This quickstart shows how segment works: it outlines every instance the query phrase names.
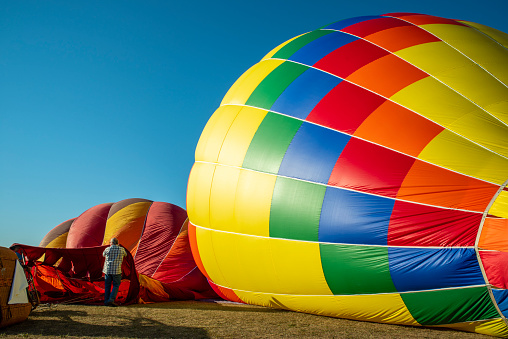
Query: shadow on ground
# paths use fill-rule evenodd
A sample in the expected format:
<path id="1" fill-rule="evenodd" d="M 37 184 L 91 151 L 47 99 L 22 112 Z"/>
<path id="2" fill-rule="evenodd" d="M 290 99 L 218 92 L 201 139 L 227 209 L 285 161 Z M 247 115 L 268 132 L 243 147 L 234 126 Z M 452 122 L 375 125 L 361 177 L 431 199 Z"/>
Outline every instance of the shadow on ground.
<path id="1" fill-rule="evenodd" d="M 187 327 L 181 326 L 170 326 L 155 320 L 143 317 L 139 311 L 129 315 L 121 314 L 114 316 L 105 314 L 103 319 L 96 319 L 102 324 L 79 321 L 88 317 L 86 310 L 82 311 L 58 310 L 47 309 L 37 312 L 32 312 L 27 320 L 21 323 L 4 328 L 0 336 L 21 335 L 22 337 L 37 336 L 75 337 L 142 338 L 169 338 L 173 337 L 182 338 L 210 338 L 206 330 L 202 328 Z"/>

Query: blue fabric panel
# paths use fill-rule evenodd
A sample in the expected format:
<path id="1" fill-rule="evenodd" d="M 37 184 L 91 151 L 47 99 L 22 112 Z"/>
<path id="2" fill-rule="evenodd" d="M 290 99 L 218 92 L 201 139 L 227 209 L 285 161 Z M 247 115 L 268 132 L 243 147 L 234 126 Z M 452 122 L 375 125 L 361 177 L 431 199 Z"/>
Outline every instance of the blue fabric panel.
<path id="1" fill-rule="evenodd" d="M 493 294 L 496 302 L 498 304 L 499 308 L 504 316 L 508 318 L 508 290 L 502 289 L 492 289 Z"/>
<path id="2" fill-rule="evenodd" d="M 345 45 L 358 39 L 358 38 L 346 33 L 338 32 L 332 32 L 309 43 L 302 47 L 288 59 L 297 62 L 310 66 L 314 64 L 325 56 L 337 49 Z"/>
<path id="3" fill-rule="evenodd" d="M 399 292 L 425 290 L 476 285 L 484 285 L 485 283 L 474 249 L 470 248 L 398 248 L 389 248 L 390 271 L 394 284 Z"/>
<path id="4" fill-rule="evenodd" d="M 386 18 L 383 16 L 361 16 L 359 17 L 355 17 L 339 21 L 331 24 L 320 29 L 325 29 L 340 30 L 347 27 L 357 23 L 373 19 L 384 18 Z"/>
<path id="5" fill-rule="evenodd" d="M 326 184 L 328 181 L 335 164 L 343 149 L 351 137 L 339 132 L 316 125 L 310 123 L 304 122 L 291 142 L 283 158 L 278 174 L 289 177 L 301 179 L 313 182 Z"/>
<path id="6" fill-rule="evenodd" d="M 303 73 L 289 85 L 272 106 L 271 109 L 272 111 L 299 118 L 304 120 L 310 112 L 325 95 L 338 84 L 343 80 L 324 72 L 311 68 Z"/>
<path id="7" fill-rule="evenodd" d="M 324 242 L 354 244 L 377 245 L 387 245 L 387 235 L 390 218 L 395 200 L 342 189 L 335 187 L 327 187 L 322 207 L 319 228 L 319 241 Z"/>

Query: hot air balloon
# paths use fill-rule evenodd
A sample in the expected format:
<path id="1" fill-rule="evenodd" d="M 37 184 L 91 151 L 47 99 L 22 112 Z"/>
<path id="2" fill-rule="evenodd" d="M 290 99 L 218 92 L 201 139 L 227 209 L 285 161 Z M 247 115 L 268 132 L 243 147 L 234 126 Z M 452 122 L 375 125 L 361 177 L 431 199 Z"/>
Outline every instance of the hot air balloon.
<path id="1" fill-rule="evenodd" d="M 65 221 L 51 230 L 42 240 L 39 246 L 43 248 L 53 248 L 78 249 L 98 247 L 102 253 L 104 245 L 108 245 L 111 238 L 116 237 L 122 245 L 130 252 L 135 270 L 139 275 L 140 290 L 139 295 L 139 302 L 199 299 L 217 297 L 204 276 L 197 267 L 192 255 L 188 238 L 187 214 L 185 210 L 173 204 L 142 199 L 128 199 L 115 203 L 108 203 L 97 205 L 87 210 L 78 217 Z M 44 252 L 35 251 L 31 259 L 35 262 Z M 99 256 L 95 263 L 100 266 L 104 259 Z M 52 260 L 49 264 L 61 265 L 57 260 Z M 81 296 L 83 300 L 90 298 L 85 294 Z M 68 252 L 58 252 L 59 257 Z"/>
<path id="2" fill-rule="evenodd" d="M 508 294 L 508 122 L 508 34 L 480 24 L 413 13 L 393 13 L 342 20 L 298 36 L 278 46 L 243 74 L 233 85 L 201 133 L 188 183 L 187 206 L 191 247 L 198 265 L 224 299 L 348 319 L 417 326 L 440 326 L 499 336 L 507 336 Z"/>

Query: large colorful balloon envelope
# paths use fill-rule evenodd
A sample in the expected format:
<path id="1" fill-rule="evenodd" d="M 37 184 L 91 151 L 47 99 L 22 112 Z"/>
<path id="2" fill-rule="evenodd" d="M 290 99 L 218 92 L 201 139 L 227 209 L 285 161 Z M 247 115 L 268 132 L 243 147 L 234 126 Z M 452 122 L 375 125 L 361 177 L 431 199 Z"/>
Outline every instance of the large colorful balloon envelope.
<path id="1" fill-rule="evenodd" d="M 156 202 L 145 199 L 129 199 L 114 203 L 108 203 L 97 205 L 87 210 L 79 216 L 64 222 L 54 228 L 44 237 L 39 246 L 50 248 L 82 248 L 108 245 L 111 238 L 116 237 L 121 245 L 125 247 L 133 256 L 136 271 L 140 274 L 139 279 L 142 290 L 140 297 L 142 302 L 194 299 L 208 298 L 216 296 L 203 274 L 199 271 L 193 258 L 188 238 L 188 224 L 186 211 L 180 207 L 166 202 Z"/>
<path id="2" fill-rule="evenodd" d="M 189 178 L 187 198 L 191 245 L 199 267 L 223 296 L 232 300 L 342 318 L 406 325 L 441 326 L 499 336 L 508 336 L 508 189 L 508 35 L 480 24 L 412 13 L 395 13 L 342 20 L 291 39 L 273 50 L 238 79 L 204 128 L 196 150 L 196 160 Z"/>

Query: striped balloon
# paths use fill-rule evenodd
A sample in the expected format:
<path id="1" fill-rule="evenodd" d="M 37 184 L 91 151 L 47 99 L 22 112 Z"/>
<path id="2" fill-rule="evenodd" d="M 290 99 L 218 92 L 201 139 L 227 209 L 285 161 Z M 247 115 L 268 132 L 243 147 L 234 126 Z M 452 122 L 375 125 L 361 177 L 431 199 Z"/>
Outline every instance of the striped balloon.
<path id="1" fill-rule="evenodd" d="M 508 35 L 480 24 L 412 13 L 396 13 L 343 20 L 293 38 L 273 50 L 238 79 L 204 128 L 196 150 L 196 160 L 189 178 L 187 200 L 191 246 L 198 266 L 226 299 L 330 316 L 385 323 L 447 327 L 493 335 L 508 336 L 505 316 L 508 312 L 508 192 L 505 188 L 508 176 Z"/>
<path id="2" fill-rule="evenodd" d="M 216 295 L 211 289 L 205 277 L 201 274 L 194 261 L 188 239 L 188 224 L 186 211 L 180 207 L 166 202 L 156 202 L 145 199 L 127 199 L 114 203 L 108 203 L 100 204 L 88 209 L 78 217 L 64 222 L 54 228 L 44 237 L 39 246 L 51 248 L 78 248 L 108 245 L 111 238 L 116 237 L 121 245 L 125 247 L 133 256 L 136 270 L 140 275 L 141 285 L 151 293 L 141 296 L 147 301 L 164 301 L 175 299 L 199 299 Z"/>

